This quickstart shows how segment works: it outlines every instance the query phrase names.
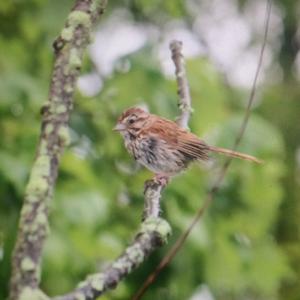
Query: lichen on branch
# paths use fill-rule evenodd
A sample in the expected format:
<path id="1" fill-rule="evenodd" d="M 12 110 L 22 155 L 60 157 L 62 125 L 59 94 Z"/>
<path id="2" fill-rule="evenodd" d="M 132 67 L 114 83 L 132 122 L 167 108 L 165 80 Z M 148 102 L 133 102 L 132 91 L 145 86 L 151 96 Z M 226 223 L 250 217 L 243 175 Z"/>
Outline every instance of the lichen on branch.
<path id="1" fill-rule="evenodd" d="M 191 99 L 189 85 L 186 73 L 185 67 L 185 63 L 184 58 L 182 52 L 182 42 L 177 40 L 173 40 L 170 44 L 170 48 L 172 55 L 172 59 L 174 63 L 175 67 L 175 74 L 177 83 L 179 99 L 178 100 L 178 106 L 181 112 L 181 113 L 176 120 L 177 124 L 185 129 L 189 129 L 188 123 L 192 112 Z"/>
<path id="2" fill-rule="evenodd" d="M 41 254 L 48 231 L 48 208 L 52 195 L 57 175 L 60 158 L 69 140 L 68 127 L 69 118 L 73 103 L 73 93 L 76 81 L 80 71 L 83 53 L 90 40 L 91 28 L 98 16 L 102 14 L 106 5 L 106 0 L 77 0 L 59 37 L 54 43 L 55 59 L 51 82 L 48 102 L 42 107 L 42 123 L 40 137 L 35 158 L 27 186 L 19 223 L 19 230 L 12 260 L 12 271 L 10 289 L 10 300 L 43 299 L 47 298 L 39 289 Z"/>
<path id="3" fill-rule="evenodd" d="M 107 291 L 116 287 L 121 280 L 143 263 L 146 258 L 156 249 L 165 243 L 171 232 L 171 228 L 167 222 L 157 216 L 152 216 L 145 219 L 145 220 L 142 224 L 140 229 L 131 245 L 127 247 L 123 254 L 112 263 L 111 266 L 101 273 L 92 274 L 87 277 L 85 281 L 81 282 L 75 290 L 65 295 L 52 298 L 52 300 L 72 300 L 83 299 L 81 300 L 95 299 L 103 294 Z"/>

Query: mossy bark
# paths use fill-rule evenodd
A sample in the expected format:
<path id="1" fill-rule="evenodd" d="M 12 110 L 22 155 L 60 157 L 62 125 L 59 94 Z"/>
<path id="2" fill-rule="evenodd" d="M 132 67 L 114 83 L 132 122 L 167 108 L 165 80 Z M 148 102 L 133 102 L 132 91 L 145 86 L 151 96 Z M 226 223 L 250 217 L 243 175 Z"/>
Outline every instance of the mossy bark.
<path id="1" fill-rule="evenodd" d="M 42 124 L 40 137 L 35 160 L 30 174 L 30 178 L 26 188 L 24 201 L 20 217 L 18 234 L 12 261 L 12 270 L 10 290 L 10 300 L 21 299 L 47 299 L 39 290 L 41 254 L 48 231 L 48 208 L 52 195 L 58 171 L 59 160 L 63 151 L 69 140 L 68 131 L 68 123 L 73 104 L 73 93 L 75 85 L 81 66 L 83 52 L 90 40 L 91 28 L 97 18 L 103 11 L 107 0 L 77 0 L 69 16 L 65 26 L 60 36 L 54 43 L 55 55 L 55 60 L 48 102 L 42 107 Z"/>
<path id="2" fill-rule="evenodd" d="M 157 216 L 153 216 L 148 218 L 143 222 L 140 230 L 136 236 L 132 244 L 124 251 L 122 255 L 113 262 L 110 267 L 103 272 L 89 275 L 85 281 L 81 282 L 75 290 L 65 295 L 53 298 L 52 300 L 76 300 L 80 299 L 85 300 L 90 300 L 95 299 L 106 292 L 108 290 L 115 288 L 121 280 L 143 263 L 146 258 L 156 249 L 165 243 L 171 232 L 171 228 L 167 222 Z"/>
<path id="3" fill-rule="evenodd" d="M 181 113 L 176 120 L 177 124 L 185 129 L 189 129 L 188 123 L 189 123 L 190 116 L 193 111 L 191 104 L 191 98 L 189 85 L 186 73 L 185 67 L 185 63 L 184 58 L 182 54 L 182 41 L 173 40 L 170 44 L 170 49 L 172 53 L 172 59 L 174 63 L 175 67 L 175 72 L 178 89 L 177 91 L 179 96 L 178 102 L 178 106 L 181 112 Z"/>

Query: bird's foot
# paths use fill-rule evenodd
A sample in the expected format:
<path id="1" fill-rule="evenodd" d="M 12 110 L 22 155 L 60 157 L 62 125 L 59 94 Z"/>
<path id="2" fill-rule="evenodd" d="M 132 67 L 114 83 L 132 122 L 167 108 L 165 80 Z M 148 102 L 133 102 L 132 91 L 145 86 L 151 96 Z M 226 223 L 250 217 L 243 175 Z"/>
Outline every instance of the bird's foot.
<path id="1" fill-rule="evenodd" d="M 156 174 L 153 179 L 155 182 L 159 184 L 163 187 L 164 187 L 169 183 L 170 177 L 168 175 L 162 174 Z"/>

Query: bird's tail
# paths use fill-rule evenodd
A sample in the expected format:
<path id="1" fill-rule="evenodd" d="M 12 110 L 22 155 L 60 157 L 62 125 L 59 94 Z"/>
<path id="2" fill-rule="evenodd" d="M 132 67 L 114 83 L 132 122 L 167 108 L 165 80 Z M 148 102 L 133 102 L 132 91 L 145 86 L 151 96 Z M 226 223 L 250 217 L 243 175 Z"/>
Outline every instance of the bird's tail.
<path id="1" fill-rule="evenodd" d="M 216 147 L 212 146 L 209 146 L 209 150 L 213 152 L 223 154 L 227 156 L 238 158 L 250 161 L 257 163 L 263 163 L 263 161 L 253 156 L 235 151 L 223 148 Z"/>

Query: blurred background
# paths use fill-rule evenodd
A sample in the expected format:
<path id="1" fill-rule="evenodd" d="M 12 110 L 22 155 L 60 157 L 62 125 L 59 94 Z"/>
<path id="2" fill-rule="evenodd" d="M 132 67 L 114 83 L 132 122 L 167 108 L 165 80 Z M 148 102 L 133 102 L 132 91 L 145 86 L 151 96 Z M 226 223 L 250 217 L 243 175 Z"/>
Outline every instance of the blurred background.
<path id="1" fill-rule="evenodd" d="M 117 116 L 126 108 L 138 104 L 146 106 L 154 113 L 173 119 L 178 115 L 174 67 L 170 58 L 169 43 L 174 38 L 182 40 L 193 102 L 194 112 L 190 124 L 192 131 L 215 146 L 232 147 L 243 116 L 258 59 L 264 30 L 265 0 L 168 0 L 160 1 L 128 0 L 124 1 L 109 1 L 108 9 L 96 28 L 93 41 L 88 50 L 78 85 L 70 127 L 72 141 L 63 157 L 50 215 L 51 231 L 44 251 L 42 277 L 42 287 L 50 296 L 69 291 L 89 273 L 104 269 L 131 241 L 140 223 L 143 206 L 143 182 L 151 176 L 150 172 L 136 165 L 125 150 L 120 136 L 112 132 Z M 300 300 L 300 133 L 300 2 L 291 0 L 276 0 L 273 5 L 267 46 L 252 116 L 239 150 L 264 159 L 267 163 L 259 166 L 239 160 L 233 162 L 217 197 L 174 260 L 151 287 L 143 299 L 238 300 Z M 25 186 L 34 157 L 40 128 L 40 108 L 47 98 L 53 60 L 52 43 L 60 32 L 73 1 L 14 0 L 0 2 L 0 131 L 0 299 L 7 298 L 11 253 L 15 239 L 19 212 L 21 208 Z M 163 215 L 171 224 L 173 231 L 169 244 L 156 252 L 142 266 L 102 299 L 129 299 L 157 264 L 168 248 L 184 230 L 203 201 L 223 162 L 222 158 L 216 157 L 210 166 L 193 166 L 190 170 L 174 179 L 164 192 L 162 203 Z"/>

